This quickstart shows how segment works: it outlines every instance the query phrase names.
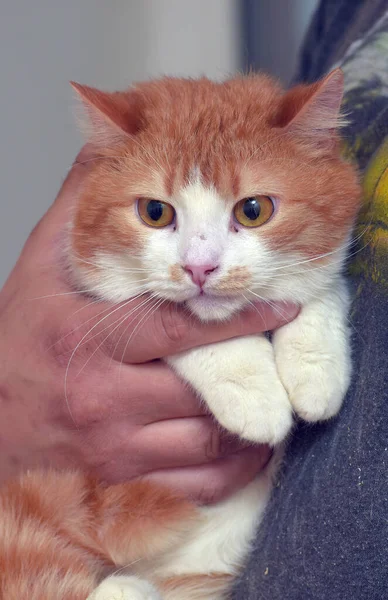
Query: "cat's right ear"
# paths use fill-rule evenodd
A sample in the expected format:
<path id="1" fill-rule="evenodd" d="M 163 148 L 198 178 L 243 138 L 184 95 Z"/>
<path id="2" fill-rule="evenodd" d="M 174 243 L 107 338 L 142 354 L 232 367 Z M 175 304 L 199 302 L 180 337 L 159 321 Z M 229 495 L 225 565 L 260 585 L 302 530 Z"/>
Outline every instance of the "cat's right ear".
<path id="1" fill-rule="evenodd" d="M 127 138 L 136 134 L 139 130 L 141 126 L 141 118 L 139 100 L 138 96 L 135 91 L 109 93 L 74 82 L 70 82 L 72 87 L 77 93 L 82 102 L 86 119 L 81 119 L 81 128 L 84 132 L 89 142 L 100 147 L 110 147 L 121 143 Z"/>
<path id="2" fill-rule="evenodd" d="M 304 139 L 309 142 L 310 146 L 319 151 L 330 150 L 336 142 L 336 131 L 346 123 L 340 112 L 341 103 L 344 91 L 344 77 L 342 71 L 338 68 L 319 81 L 309 85 L 299 85 L 285 93 L 281 101 L 275 120 L 276 126 L 291 134 Z"/>

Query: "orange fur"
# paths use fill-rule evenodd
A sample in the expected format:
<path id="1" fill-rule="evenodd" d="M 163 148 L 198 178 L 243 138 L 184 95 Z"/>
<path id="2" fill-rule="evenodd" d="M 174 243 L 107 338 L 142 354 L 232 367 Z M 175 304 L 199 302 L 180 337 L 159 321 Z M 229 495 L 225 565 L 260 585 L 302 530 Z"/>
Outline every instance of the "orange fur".
<path id="1" fill-rule="evenodd" d="M 140 558 L 144 562 L 165 552 L 180 540 L 199 518 L 193 505 L 170 492 L 143 481 L 105 487 L 78 473 L 34 472 L 6 484 L 0 492 L 0 599 L 6 600 L 85 600 L 102 578 L 117 568 L 136 563 Z"/>
<path id="2" fill-rule="evenodd" d="M 227 276 L 219 281 L 214 287 L 215 290 L 220 292 L 224 291 L 231 292 L 235 291 L 244 290 L 251 280 L 251 276 L 247 268 L 242 266 L 230 268 Z"/>
<path id="3" fill-rule="evenodd" d="M 177 264 L 170 266 L 170 277 L 171 281 L 175 281 L 178 282 L 182 281 L 184 274 L 183 270 L 181 265 Z"/>

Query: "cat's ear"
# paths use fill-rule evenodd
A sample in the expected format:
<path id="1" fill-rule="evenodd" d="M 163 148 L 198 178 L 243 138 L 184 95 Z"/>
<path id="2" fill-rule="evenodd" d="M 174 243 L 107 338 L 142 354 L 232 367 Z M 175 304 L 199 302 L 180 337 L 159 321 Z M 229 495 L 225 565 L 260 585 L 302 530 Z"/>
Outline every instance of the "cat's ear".
<path id="1" fill-rule="evenodd" d="M 116 92 L 112 93 L 106 92 L 76 83 L 71 81 L 71 85 L 80 98 L 87 117 L 86 122 L 82 120 L 81 127 L 84 131 L 88 139 L 99 146 L 109 146 L 113 144 L 122 142 L 123 138 L 135 135 L 139 130 L 141 126 L 141 119 L 139 99 L 135 91 L 131 92 Z"/>
<path id="2" fill-rule="evenodd" d="M 321 149 L 329 149 L 334 145 L 336 138 L 335 133 L 337 129 L 345 124 L 345 120 L 341 117 L 340 110 L 344 88 L 344 80 L 342 71 L 338 68 L 333 71 L 322 80 L 310 85 L 298 85 L 285 94 L 281 101 L 279 110 L 276 117 L 276 126 L 281 127 L 292 134 L 306 138 Z"/>

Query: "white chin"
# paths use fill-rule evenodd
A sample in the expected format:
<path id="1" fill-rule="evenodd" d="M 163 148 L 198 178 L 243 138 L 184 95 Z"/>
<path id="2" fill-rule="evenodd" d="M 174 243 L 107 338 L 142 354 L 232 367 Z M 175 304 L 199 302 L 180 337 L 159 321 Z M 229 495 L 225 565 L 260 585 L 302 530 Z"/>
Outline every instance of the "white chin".
<path id="1" fill-rule="evenodd" d="M 193 314 L 195 314 L 201 321 L 222 320 L 227 319 L 244 306 L 245 302 L 243 298 L 225 298 L 205 295 L 201 295 L 186 301 L 186 304 Z"/>

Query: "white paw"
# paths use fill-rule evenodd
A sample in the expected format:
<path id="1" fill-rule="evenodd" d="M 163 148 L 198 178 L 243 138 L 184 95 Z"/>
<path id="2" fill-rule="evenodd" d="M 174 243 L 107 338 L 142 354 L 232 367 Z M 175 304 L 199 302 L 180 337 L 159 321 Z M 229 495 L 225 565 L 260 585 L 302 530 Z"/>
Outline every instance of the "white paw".
<path id="1" fill-rule="evenodd" d="M 161 597 L 153 585 L 146 581 L 133 576 L 113 576 L 104 580 L 88 599 L 89 600 L 161 600 Z"/>
<path id="2" fill-rule="evenodd" d="M 252 376 L 241 382 L 229 381 L 219 385 L 217 392 L 222 400 L 218 405 L 217 410 L 214 414 L 220 424 L 229 431 L 246 440 L 257 443 L 268 443 L 273 446 L 283 440 L 289 432 L 292 426 L 292 408 L 283 385 L 277 377 L 269 377 L 263 376 Z"/>
<path id="3" fill-rule="evenodd" d="M 338 413 L 349 385 L 351 368 L 347 350 L 339 345 L 325 343 L 326 339 L 317 335 L 309 339 L 305 336 L 296 337 L 284 335 L 276 341 L 275 348 L 276 361 L 280 377 L 288 393 L 290 401 L 296 413 L 305 421 L 312 422 L 329 419 Z"/>

